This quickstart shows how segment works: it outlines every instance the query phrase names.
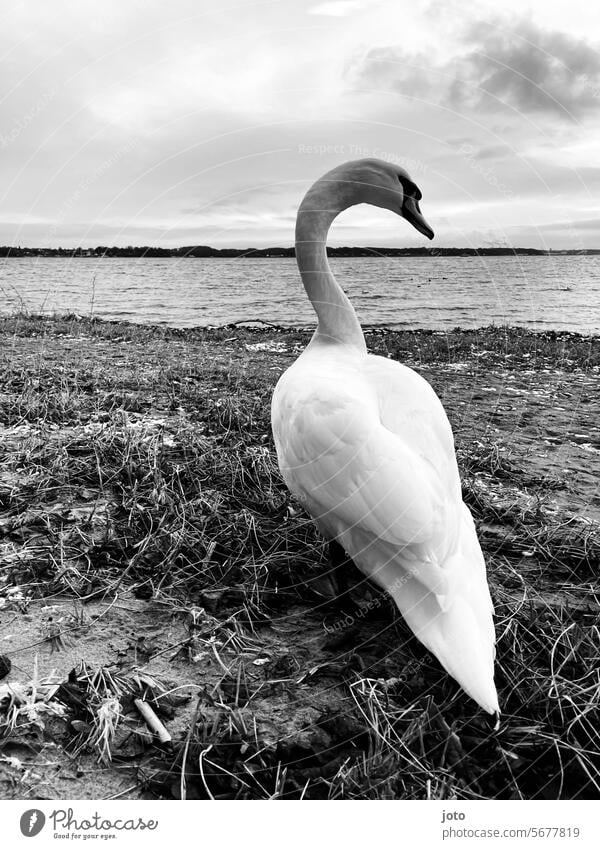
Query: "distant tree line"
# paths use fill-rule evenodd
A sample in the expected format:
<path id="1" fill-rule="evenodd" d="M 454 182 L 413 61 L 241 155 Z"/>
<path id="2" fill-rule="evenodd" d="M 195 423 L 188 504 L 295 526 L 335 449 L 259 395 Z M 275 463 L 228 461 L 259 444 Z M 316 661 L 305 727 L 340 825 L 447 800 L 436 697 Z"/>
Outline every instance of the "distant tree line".
<path id="1" fill-rule="evenodd" d="M 94 248 L 36 248 L 5 246 L 0 246 L 0 257 L 27 257 L 36 256 L 59 257 L 129 257 L 133 258 L 154 257 L 236 258 L 295 257 L 294 247 L 250 248 L 245 249 L 229 248 L 219 249 L 208 246 L 187 246 L 176 248 L 166 248 L 146 246 L 134 246 L 120 247 L 98 246 Z M 409 248 L 367 247 L 327 247 L 327 254 L 333 257 L 420 257 L 549 255 L 600 255 L 600 249 L 576 250 L 542 250 L 531 248 L 490 247 L 482 248 L 437 248 L 431 247 Z"/>

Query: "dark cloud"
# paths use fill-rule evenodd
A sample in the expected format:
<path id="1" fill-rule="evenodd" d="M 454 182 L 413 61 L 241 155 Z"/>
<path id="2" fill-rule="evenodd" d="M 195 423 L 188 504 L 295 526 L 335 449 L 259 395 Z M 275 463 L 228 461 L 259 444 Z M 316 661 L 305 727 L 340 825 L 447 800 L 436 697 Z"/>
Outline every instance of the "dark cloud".
<path id="1" fill-rule="evenodd" d="M 434 65 L 427 55 L 410 53 L 399 47 L 372 49 L 354 70 L 354 79 L 358 85 L 389 88 L 412 97 L 443 102 L 457 109 L 497 109 L 499 104 L 504 104 L 520 113 L 530 114 L 540 112 L 557 114 L 566 119 L 576 119 L 586 112 L 600 108 L 600 52 L 586 41 L 563 33 L 544 30 L 527 21 L 521 21 L 509 27 L 480 23 L 469 28 L 462 38 L 457 55 L 446 63 Z"/>
<path id="2" fill-rule="evenodd" d="M 472 81 L 478 83 L 482 91 L 507 103 L 524 112 L 549 111 L 568 116 L 576 116 L 589 109 L 600 106 L 600 54 L 587 42 L 559 32 L 551 32 L 538 29 L 529 21 L 510 31 L 479 24 L 471 28 L 466 40 L 473 47 L 461 61 Z"/>

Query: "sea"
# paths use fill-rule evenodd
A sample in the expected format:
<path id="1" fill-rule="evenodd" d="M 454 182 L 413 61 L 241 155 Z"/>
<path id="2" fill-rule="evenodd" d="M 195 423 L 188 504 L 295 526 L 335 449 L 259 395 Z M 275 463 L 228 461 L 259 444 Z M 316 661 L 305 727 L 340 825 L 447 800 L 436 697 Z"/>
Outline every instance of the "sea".
<path id="1" fill-rule="evenodd" d="M 82 316 L 179 327 L 212 326 L 259 321 L 284 326 L 315 326 L 315 315 L 306 297 L 294 258 L 178 258 L 27 257 L 0 259 L 0 313 L 7 314 L 20 310 L 49 314 L 75 313 Z M 539 331 L 558 330 L 593 335 L 600 334 L 600 256 L 547 256 L 457 257 L 331 258 L 330 265 L 355 307 L 363 326 L 444 330 L 499 325 L 519 326 Z"/>

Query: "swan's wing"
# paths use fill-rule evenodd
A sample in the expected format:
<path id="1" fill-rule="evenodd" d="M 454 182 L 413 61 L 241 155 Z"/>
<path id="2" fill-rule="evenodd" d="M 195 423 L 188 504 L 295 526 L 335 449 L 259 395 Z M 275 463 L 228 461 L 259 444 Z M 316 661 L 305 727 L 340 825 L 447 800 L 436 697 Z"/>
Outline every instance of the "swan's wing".
<path id="1" fill-rule="evenodd" d="M 442 405 L 430 386 L 411 370 L 370 357 L 367 364 L 358 375 L 329 373 L 323 368 L 298 370 L 274 397 L 273 427 L 281 470 L 290 489 L 302 500 L 323 531 L 341 540 L 359 567 L 388 590 L 412 630 L 472 697 L 491 713 L 499 709 L 493 679 L 494 633 L 491 603 L 483 558 L 471 516 L 462 499 L 451 429 Z"/>
<path id="2" fill-rule="evenodd" d="M 421 458 L 433 467 L 448 491 L 452 492 L 454 498 L 459 498 L 460 482 L 455 456 L 454 438 L 444 407 L 431 386 L 425 379 L 411 369 L 395 361 L 377 356 L 369 356 L 364 360 L 363 371 L 365 379 L 373 389 L 378 399 L 379 415 L 384 427 L 394 433 Z"/>
<path id="3" fill-rule="evenodd" d="M 446 452 L 428 421 L 431 414 L 421 408 L 431 403 L 428 391 L 421 400 L 414 392 L 411 403 L 412 414 L 420 420 L 418 445 L 411 444 L 412 425 L 406 438 L 388 429 L 381 421 L 377 399 L 365 385 L 361 376 L 354 382 L 350 379 L 340 386 L 318 375 L 305 374 L 305 380 L 312 388 L 303 388 L 301 400 L 284 392 L 277 400 L 273 424 L 281 469 L 288 486 L 305 504 L 320 526 L 332 536 L 339 537 L 353 529 L 390 544 L 394 551 L 403 550 L 407 561 L 414 563 L 424 584 L 439 595 L 446 592 L 446 581 L 440 567 L 442 551 L 454 542 L 446 538 L 454 523 L 448 521 L 456 506 L 444 483 L 447 462 L 456 462 Z M 419 451 L 420 445 L 427 446 L 427 453 Z"/>
<path id="4" fill-rule="evenodd" d="M 438 536 L 444 544 L 436 547 L 446 584 L 446 592 L 443 596 L 430 590 L 417 571 L 415 581 L 397 580 L 403 569 L 401 561 L 391 562 L 381 582 L 393 596 L 400 611 L 414 633 L 436 656 L 445 668 L 484 709 L 491 713 L 500 711 L 494 681 L 495 636 L 492 602 L 487 581 L 485 563 L 471 513 L 463 502 L 451 428 L 441 403 L 428 383 L 406 367 L 378 357 L 368 357 L 365 367 L 369 382 L 375 388 L 380 401 L 381 422 L 408 443 L 418 456 L 427 458 L 435 466 L 439 484 L 446 493 L 450 505 L 445 514 L 443 533 Z M 414 398 L 420 399 L 415 410 Z"/>

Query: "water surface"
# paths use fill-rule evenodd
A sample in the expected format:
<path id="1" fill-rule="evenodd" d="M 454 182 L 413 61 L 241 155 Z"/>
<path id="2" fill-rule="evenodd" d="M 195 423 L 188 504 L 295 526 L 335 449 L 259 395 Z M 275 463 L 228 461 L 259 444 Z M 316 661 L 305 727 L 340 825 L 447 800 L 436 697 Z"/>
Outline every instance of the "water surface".
<path id="1" fill-rule="evenodd" d="M 8 313 L 22 307 L 35 312 L 92 314 L 105 318 L 182 327 L 216 325 L 256 319 L 283 325 L 314 325 L 315 316 L 304 293 L 294 259 L 197 258 L 77 258 L 33 257 L 0 259 L 0 312 Z M 495 324 L 516 325 L 538 330 L 553 329 L 600 334 L 600 256 L 519 256 L 515 257 L 333 258 L 330 264 L 351 299 L 363 324 L 436 329 L 470 328 Z"/>

